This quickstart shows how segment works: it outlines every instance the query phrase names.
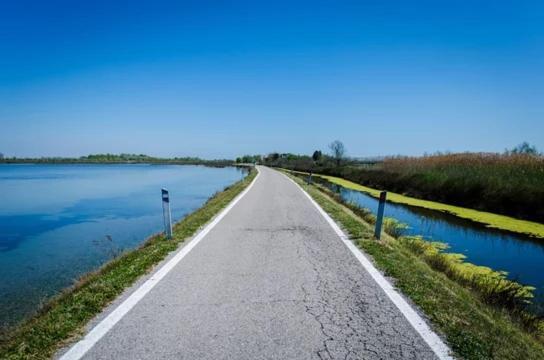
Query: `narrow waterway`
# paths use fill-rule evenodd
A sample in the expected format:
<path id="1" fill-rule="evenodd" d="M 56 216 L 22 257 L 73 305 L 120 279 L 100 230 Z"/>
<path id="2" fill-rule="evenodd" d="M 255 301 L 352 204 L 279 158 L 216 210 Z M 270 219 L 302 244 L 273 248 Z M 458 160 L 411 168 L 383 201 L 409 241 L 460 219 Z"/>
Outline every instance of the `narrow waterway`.
<path id="1" fill-rule="evenodd" d="M 460 253 L 466 255 L 466 261 L 479 265 L 487 266 L 495 270 L 506 271 L 508 278 L 536 288 L 536 307 L 540 313 L 544 304 L 544 239 L 537 239 L 524 235 L 488 228 L 483 225 L 448 214 L 436 211 L 388 202 L 385 208 L 385 216 L 394 218 L 410 226 L 406 231 L 406 235 L 421 235 L 425 240 L 445 242 L 449 245 L 448 252 Z M 335 192 L 341 195 L 343 200 L 354 203 L 363 208 L 367 208 L 376 213 L 378 205 L 378 200 L 372 196 L 331 183 L 319 177 L 313 177 L 313 181 L 318 182 Z"/>

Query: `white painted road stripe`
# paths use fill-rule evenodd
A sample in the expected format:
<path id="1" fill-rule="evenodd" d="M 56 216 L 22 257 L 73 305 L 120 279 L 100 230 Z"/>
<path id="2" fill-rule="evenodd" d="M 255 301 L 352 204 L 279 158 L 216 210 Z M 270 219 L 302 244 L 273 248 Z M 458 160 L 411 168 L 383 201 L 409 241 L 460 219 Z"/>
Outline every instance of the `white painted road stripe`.
<path id="1" fill-rule="evenodd" d="M 394 288 L 388 280 L 384 278 L 371 262 L 354 244 L 335 222 L 306 191 L 293 180 L 284 174 L 290 180 L 302 191 L 325 219 L 344 243 L 375 281 L 383 290 L 389 298 L 428 345 L 439 358 L 444 360 L 455 359 L 450 355 L 451 351 L 435 332 L 431 330 L 425 321 L 419 315 Z"/>
<path id="2" fill-rule="evenodd" d="M 204 238 L 244 196 L 253 186 L 260 174 L 259 172 L 250 185 L 231 202 L 226 208 L 222 210 L 218 216 L 203 229 L 171 259 L 165 264 L 150 278 L 146 281 L 104 319 L 99 323 L 81 340 L 72 346 L 69 351 L 62 356 L 59 360 L 79 360 L 118 322 L 157 284 L 162 279 Z"/>

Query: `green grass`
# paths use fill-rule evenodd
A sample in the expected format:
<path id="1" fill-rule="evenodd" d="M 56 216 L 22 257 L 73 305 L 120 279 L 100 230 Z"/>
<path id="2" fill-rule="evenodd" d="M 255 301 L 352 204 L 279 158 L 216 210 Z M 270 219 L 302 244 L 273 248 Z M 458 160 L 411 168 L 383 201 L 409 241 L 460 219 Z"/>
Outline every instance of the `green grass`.
<path id="1" fill-rule="evenodd" d="M 543 339 L 534 328 L 529 329 L 506 309 L 485 302 L 484 294 L 462 282 L 453 280 L 451 276 L 435 269 L 410 243 L 384 234 L 381 241 L 373 240 L 373 227 L 345 206 L 335 201 L 314 186 L 308 186 L 295 177 L 296 181 L 309 193 L 332 218 L 344 228 L 356 244 L 371 256 L 377 267 L 393 278 L 397 288 L 414 302 L 427 316 L 435 329 L 443 335 L 456 356 L 467 359 L 544 359 Z"/>
<path id="2" fill-rule="evenodd" d="M 483 224 L 488 227 L 518 233 L 522 233 L 533 237 L 544 238 L 544 224 L 518 219 L 507 216 L 456 206 L 415 198 L 392 192 L 388 192 L 387 197 L 388 201 L 395 203 L 424 208 L 437 211 L 448 213 L 456 216 Z M 380 190 L 361 185 L 345 179 L 327 175 L 313 174 L 313 176 L 320 177 L 330 182 L 344 187 L 350 189 L 366 193 L 374 197 L 379 198 Z"/>
<path id="3" fill-rule="evenodd" d="M 32 318 L 23 323 L 8 334 L 3 334 L 0 343 L 0 359 L 48 359 L 63 345 L 77 337 L 82 335 L 83 327 L 112 301 L 139 278 L 150 270 L 211 219 L 250 183 L 257 174 L 253 169 L 247 177 L 213 196 L 204 206 L 187 216 L 174 226 L 173 240 L 166 240 L 163 235 L 156 235 L 150 238 L 140 247 L 124 254 L 108 263 L 98 270 L 80 279 L 77 284 L 52 300 Z"/>

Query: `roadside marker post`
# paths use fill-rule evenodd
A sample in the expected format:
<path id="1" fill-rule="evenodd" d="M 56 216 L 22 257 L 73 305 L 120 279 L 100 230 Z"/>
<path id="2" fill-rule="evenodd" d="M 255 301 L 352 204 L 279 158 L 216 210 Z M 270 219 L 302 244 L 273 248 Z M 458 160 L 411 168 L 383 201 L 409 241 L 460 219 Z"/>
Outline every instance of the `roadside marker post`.
<path id="1" fill-rule="evenodd" d="M 378 210 L 376 221 L 375 229 L 375 233 L 374 235 L 377 240 L 380 240 L 383 221 L 384 210 L 386 199 L 387 192 L 383 190 L 380 194 Z"/>
<path id="2" fill-rule="evenodd" d="M 169 194 L 168 190 L 163 188 L 161 191 L 162 195 L 162 201 L 163 213 L 165 229 L 165 234 L 168 240 L 172 238 L 172 231 L 171 212 L 170 205 Z"/>

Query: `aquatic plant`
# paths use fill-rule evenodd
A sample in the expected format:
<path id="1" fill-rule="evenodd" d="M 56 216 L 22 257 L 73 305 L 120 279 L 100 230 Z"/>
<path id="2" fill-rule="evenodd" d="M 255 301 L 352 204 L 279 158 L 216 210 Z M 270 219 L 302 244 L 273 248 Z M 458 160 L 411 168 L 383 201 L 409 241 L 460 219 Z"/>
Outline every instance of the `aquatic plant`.
<path id="1" fill-rule="evenodd" d="M 526 308 L 531 302 L 535 288 L 530 286 L 526 286 L 506 278 L 507 273 L 503 271 L 495 271 L 488 267 L 475 265 L 475 264 L 465 262 L 465 256 L 461 254 L 444 252 L 449 248 L 447 244 L 439 242 L 433 242 L 427 241 L 418 236 L 402 236 L 397 239 L 406 247 L 423 259 L 433 268 L 444 273 L 449 277 L 469 287 L 478 291 L 484 301 L 490 304 L 497 305 L 511 309 L 517 309 Z"/>

